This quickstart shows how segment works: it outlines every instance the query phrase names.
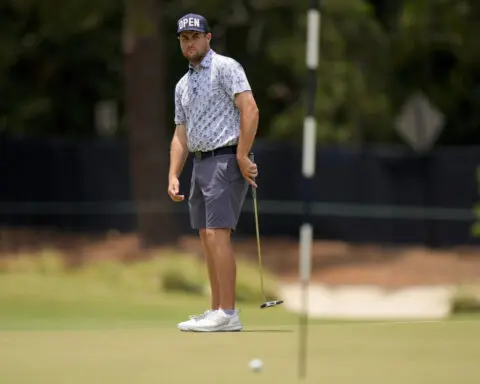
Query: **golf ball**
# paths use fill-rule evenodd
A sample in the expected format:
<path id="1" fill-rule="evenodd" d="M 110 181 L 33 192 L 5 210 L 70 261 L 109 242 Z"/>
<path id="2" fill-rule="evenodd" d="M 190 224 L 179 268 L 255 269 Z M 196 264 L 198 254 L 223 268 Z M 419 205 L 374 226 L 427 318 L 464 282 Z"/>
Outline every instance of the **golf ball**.
<path id="1" fill-rule="evenodd" d="M 263 365 L 263 364 L 262 360 L 258 359 L 254 359 L 250 361 L 249 365 L 250 369 L 256 372 L 258 372 L 262 369 Z"/>

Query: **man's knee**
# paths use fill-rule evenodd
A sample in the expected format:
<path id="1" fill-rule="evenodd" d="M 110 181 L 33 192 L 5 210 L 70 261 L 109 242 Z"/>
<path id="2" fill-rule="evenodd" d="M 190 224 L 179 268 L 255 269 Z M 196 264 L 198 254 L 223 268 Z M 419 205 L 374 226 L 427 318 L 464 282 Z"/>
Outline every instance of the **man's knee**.
<path id="1" fill-rule="evenodd" d="M 206 228 L 201 231 L 201 236 L 203 235 L 208 243 L 217 243 L 227 241 L 229 241 L 230 237 L 231 230 L 228 228 Z"/>

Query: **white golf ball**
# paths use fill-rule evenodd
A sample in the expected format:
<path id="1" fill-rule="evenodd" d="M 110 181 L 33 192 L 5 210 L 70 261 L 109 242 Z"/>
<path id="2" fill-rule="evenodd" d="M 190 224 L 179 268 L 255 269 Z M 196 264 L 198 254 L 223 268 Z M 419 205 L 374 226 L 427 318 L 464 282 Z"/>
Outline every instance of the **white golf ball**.
<path id="1" fill-rule="evenodd" d="M 249 365 L 250 369 L 256 372 L 258 372 L 262 370 L 263 364 L 262 360 L 258 359 L 254 359 L 250 361 Z"/>

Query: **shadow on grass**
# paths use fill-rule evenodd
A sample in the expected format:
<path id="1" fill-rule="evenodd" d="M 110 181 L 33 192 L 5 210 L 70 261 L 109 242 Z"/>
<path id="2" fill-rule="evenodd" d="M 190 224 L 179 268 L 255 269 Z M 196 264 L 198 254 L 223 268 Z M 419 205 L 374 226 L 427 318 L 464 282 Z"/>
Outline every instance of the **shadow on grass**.
<path id="1" fill-rule="evenodd" d="M 295 332 L 291 329 L 245 329 L 238 333 L 292 333 Z"/>
<path id="2" fill-rule="evenodd" d="M 228 333 L 232 334 L 253 333 L 291 333 L 295 332 L 291 329 L 244 329 L 240 331 L 228 331 L 212 332 L 208 332 L 186 331 L 182 331 L 182 333 L 209 334 L 223 334 Z"/>

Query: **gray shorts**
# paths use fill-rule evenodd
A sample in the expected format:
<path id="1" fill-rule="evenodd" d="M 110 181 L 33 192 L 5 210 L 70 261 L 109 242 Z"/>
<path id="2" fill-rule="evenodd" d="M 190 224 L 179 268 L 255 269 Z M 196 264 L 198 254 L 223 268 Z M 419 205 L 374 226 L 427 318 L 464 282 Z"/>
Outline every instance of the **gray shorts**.
<path id="1" fill-rule="evenodd" d="M 235 154 L 220 154 L 213 156 L 208 156 L 202 159 L 194 157 L 189 200 L 190 221 L 193 229 L 208 228 L 228 228 L 235 230 L 238 222 L 243 204 L 248 190 L 249 184 L 243 177 L 238 166 Z"/>

